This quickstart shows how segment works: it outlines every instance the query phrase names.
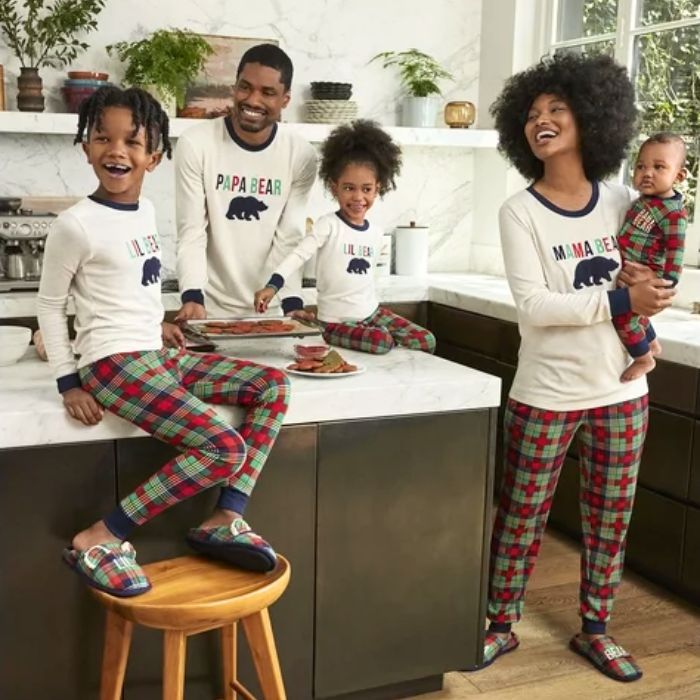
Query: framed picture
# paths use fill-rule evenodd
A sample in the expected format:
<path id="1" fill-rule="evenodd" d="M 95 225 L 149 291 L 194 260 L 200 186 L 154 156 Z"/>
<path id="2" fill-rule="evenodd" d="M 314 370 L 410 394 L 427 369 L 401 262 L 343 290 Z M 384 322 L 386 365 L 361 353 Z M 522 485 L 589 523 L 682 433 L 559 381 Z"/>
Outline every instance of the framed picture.
<path id="1" fill-rule="evenodd" d="M 207 60 L 202 71 L 193 84 L 187 88 L 184 108 L 179 112 L 179 116 L 194 118 L 211 118 L 225 115 L 233 104 L 232 95 L 232 88 L 235 83 L 237 67 L 245 51 L 254 46 L 262 43 L 279 44 L 278 40 L 266 38 L 234 37 L 211 35 L 202 35 L 213 48 L 213 52 Z"/>

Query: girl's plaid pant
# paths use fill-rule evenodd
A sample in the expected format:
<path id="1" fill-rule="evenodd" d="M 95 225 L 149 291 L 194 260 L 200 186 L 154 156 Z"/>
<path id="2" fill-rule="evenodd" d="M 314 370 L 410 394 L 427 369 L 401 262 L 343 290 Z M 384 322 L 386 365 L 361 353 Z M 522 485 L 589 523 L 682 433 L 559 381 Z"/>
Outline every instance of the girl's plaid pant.
<path id="1" fill-rule="evenodd" d="M 100 360 L 80 370 L 82 385 L 105 408 L 140 427 L 155 437 L 182 451 L 120 502 L 121 520 L 117 513 L 115 525 L 121 530 L 142 524 L 172 505 L 216 484 L 228 485 L 249 496 L 280 429 L 289 401 L 289 382 L 284 372 L 247 361 L 210 354 L 199 354 L 174 349 L 116 354 Z M 237 405 L 247 409 L 243 424 L 236 430 L 220 418 L 206 402 Z"/>
<path id="2" fill-rule="evenodd" d="M 434 352 L 436 343 L 434 335 L 429 331 L 380 306 L 371 316 L 358 322 L 326 323 L 322 322 L 324 339 L 327 343 L 341 347 L 376 354 L 386 354 L 395 344 L 414 350 L 422 350 L 430 353 Z"/>
<path id="3" fill-rule="evenodd" d="M 562 412 L 539 409 L 509 399 L 504 422 L 506 459 L 500 501 L 492 535 L 488 616 L 493 623 L 515 623 L 521 618 L 526 585 L 535 563 L 563 461 L 577 430 L 580 442 L 580 504 L 583 538 L 581 562 L 580 613 L 583 619 L 603 623 L 609 619 L 623 567 L 625 538 L 632 511 L 639 463 L 647 428 L 648 408 L 647 395 L 637 399 L 601 408 Z"/>

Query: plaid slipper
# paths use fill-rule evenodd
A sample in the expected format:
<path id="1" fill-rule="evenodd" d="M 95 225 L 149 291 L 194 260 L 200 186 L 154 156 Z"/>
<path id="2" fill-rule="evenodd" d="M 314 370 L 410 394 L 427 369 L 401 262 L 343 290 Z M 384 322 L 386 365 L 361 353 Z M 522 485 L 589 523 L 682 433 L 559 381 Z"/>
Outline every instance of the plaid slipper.
<path id="1" fill-rule="evenodd" d="M 222 526 L 210 528 L 194 528 L 189 531 L 186 540 L 190 547 L 198 553 L 226 562 L 243 569 L 260 572 L 266 572 L 274 569 L 277 563 L 277 557 L 270 544 L 254 532 L 242 518 L 237 518 L 228 526 Z"/>
<path id="2" fill-rule="evenodd" d="M 516 634 L 511 632 L 508 637 L 503 638 L 495 633 L 487 631 L 485 635 L 484 644 L 484 656 L 481 664 L 461 669 L 468 672 L 477 671 L 487 667 L 493 663 L 498 657 L 514 650 L 519 646 L 519 640 Z"/>
<path id="3" fill-rule="evenodd" d="M 612 637 L 606 635 L 593 638 L 590 642 L 577 634 L 570 641 L 570 648 L 577 653 L 585 658 L 600 671 L 605 675 L 612 679 L 623 682 L 631 682 L 641 678 L 643 674 L 631 655 L 620 646 L 616 642 Z"/>
<path id="4" fill-rule="evenodd" d="M 92 587 L 109 594 L 119 597 L 130 597 L 142 594 L 151 589 L 151 585 L 145 573 L 135 560 L 136 552 L 132 545 L 126 541 L 95 545 L 83 551 L 67 548 L 63 552 L 63 561 Z"/>

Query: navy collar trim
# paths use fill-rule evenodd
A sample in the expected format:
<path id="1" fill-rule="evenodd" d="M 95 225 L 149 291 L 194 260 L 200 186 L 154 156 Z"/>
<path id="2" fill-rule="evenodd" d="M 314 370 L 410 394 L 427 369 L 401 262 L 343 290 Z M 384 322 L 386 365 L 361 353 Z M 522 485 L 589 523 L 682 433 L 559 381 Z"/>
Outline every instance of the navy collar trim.
<path id="1" fill-rule="evenodd" d="M 277 123 L 273 123 L 270 135 L 266 141 L 261 144 L 255 145 L 251 145 L 240 138 L 234 129 L 231 116 L 227 115 L 224 119 L 225 125 L 231 139 L 241 148 L 248 151 L 261 151 L 267 148 L 274 140 L 278 129 Z"/>
<path id="2" fill-rule="evenodd" d="M 354 224 L 349 221 L 345 218 L 340 210 L 334 212 L 338 218 L 349 227 L 355 230 L 360 231 L 364 231 L 368 230 L 369 226 L 369 221 L 364 219 L 364 223 L 361 225 Z"/>
<path id="3" fill-rule="evenodd" d="M 560 208 L 534 189 L 534 183 L 527 188 L 527 191 L 536 198 L 539 202 L 552 211 L 560 215 L 573 218 L 583 217 L 589 214 L 596 207 L 599 197 L 599 185 L 597 181 L 592 181 L 592 190 L 589 202 L 581 210 L 568 210 Z"/>
<path id="4" fill-rule="evenodd" d="M 117 210 L 126 211 L 137 211 L 139 208 L 139 202 L 131 203 L 120 203 L 100 198 L 93 195 L 88 195 L 88 199 L 98 204 L 106 206 Z"/>
<path id="5" fill-rule="evenodd" d="M 674 189 L 674 194 L 668 197 L 660 197 L 656 195 L 642 195 L 643 197 L 648 198 L 655 198 L 664 201 L 678 200 L 682 200 L 683 196 L 682 193 Z"/>

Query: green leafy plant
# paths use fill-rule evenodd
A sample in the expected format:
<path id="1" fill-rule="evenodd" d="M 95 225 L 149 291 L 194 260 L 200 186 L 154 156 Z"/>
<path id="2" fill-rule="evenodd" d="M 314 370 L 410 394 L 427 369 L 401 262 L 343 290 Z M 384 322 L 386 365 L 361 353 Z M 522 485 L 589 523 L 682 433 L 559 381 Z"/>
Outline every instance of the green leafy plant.
<path id="1" fill-rule="evenodd" d="M 175 29 L 163 29 L 154 32 L 145 38 L 135 42 L 120 42 L 106 47 L 110 55 L 116 54 L 127 66 L 123 82 L 128 85 L 139 86 L 154 85 L 163 98 L 174 98 L 179 108 L 184 105 L 186 89 L 202 69 L 207 58 L 213 51 L 209 43 L 201 36 L 185 30 Z"/>
<path id="2" fill-rule="evenodd" d="M 83 51 L 88 48 L 88 44 L 77 40 L 75 36 L 81 33 L 87 33 L 96 29 L 97 25 L 95 18 L 103 8 L 106 0 L 23 0 L 0 0 L 0 30 L 4 36 L 7 45 L 14 53 L 19 60 L 21 66 L 39 68 L 43 66 L 61 67 L 69 64 Z"/>
<path id="3" fill-rule="evenodd" d="M 373 57 L 370 61 L 381 60 L 384 68 L 395 66 L 399 67 L 402 84 L 410 96 L 421 97 L 442 93 L 436 82 L 443 79 L 454 80 L 453 76 L 446 70 L 431 56 L 414 48 L 399 52 L 392 51 L 382 52 Z"/>

